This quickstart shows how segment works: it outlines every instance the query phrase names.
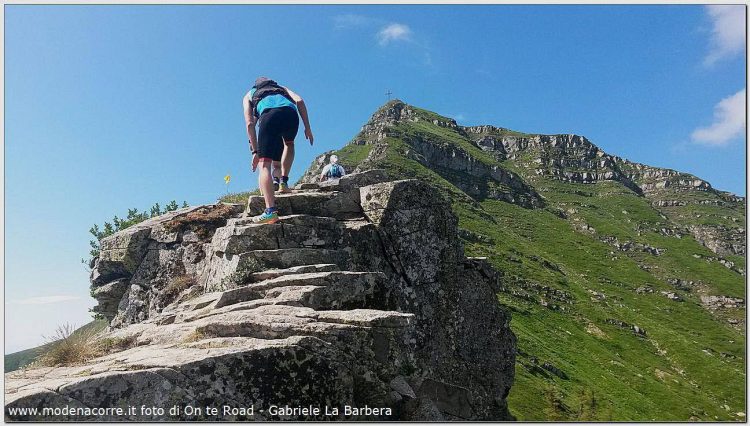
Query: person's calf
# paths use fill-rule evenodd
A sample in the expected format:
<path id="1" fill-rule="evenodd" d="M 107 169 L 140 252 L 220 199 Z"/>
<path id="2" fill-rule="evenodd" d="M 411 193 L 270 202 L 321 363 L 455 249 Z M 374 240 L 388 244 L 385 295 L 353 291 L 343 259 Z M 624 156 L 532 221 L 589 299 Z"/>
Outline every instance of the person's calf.
<path id="1" fill-rule="evenodd" d="M 293 163 L 295 154 L 295 150 L 293 141 L 289 142 L 285 142 L 284 149 L 282 154 L 281 163 L 281 175 L 288 177 Z"/>
<path id="2" fill-rule="evenodd" d="M 273 184 L 273 180 L 271 168 L 271 163 L 270 159 L 261 159 L 259 175 L 259 187 L 264 198 L 266 208 L 275 208 L 275 198 Z"/>

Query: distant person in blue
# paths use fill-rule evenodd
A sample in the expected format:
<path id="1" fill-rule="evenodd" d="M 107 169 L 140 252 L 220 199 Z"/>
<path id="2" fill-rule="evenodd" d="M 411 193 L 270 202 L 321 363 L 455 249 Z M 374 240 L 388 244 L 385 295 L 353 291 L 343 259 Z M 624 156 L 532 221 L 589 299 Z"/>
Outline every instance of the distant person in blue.
<path id="1" fill-rule="evenodd" d="M 338 162 L 338 157 L 335 155 L 331 155 L 329 164 L 324 167 L 321 173 L 320 177 L 320 181 L 324 181 L 330 179 L 338 179 L 345 175 L 346 173 L 344 169 Z"/>
<path id="2" fill-rule="evenodd" d="M 288 182 L 289 174 L 294 158 L 294 140 L 297 134 L 300 115 L 305 127 L 305 136 L 312 146 L 314 140 L 309 121 L 306 107 L 303 98 L 288 88 L 281 86 L 274 81 L 265 77 L 259 77 L 252 88 L 243 99 L 243 107 L 250 147 L 252 154 L 252 168 L 254 172 L 260 163 L 259 188 L 265 200 L 266 209 L 261 215 L 253 217 L 253 221 L 259 223 L 276 223 L 280 218 L 275 202 L 274 185 L 278 187 L 279 192 L 291 192 Z M 256 136 L 256 124 L 259 129 Z"/>

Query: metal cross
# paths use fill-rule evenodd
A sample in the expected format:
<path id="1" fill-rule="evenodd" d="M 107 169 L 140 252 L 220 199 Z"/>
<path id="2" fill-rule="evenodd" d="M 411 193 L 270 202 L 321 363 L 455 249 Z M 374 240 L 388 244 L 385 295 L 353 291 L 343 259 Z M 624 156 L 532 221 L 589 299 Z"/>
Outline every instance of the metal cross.
<path id="1" fill-rule="evenodd" d="M 392 93 L 390 90 L 387 90 L 385 94 L 387 97 L 388 101 L 390 101 Z"/>

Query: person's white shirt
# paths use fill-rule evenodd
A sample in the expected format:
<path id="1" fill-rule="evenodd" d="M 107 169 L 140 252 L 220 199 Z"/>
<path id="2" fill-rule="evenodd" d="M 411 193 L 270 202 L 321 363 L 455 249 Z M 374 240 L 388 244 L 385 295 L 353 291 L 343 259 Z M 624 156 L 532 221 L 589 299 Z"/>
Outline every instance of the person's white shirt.
<path id="1" fill-rule="evenodd" d="M 336 163 L 331 163 L 326 165 L 325 165 L 320 176 L 320 181 L 327 179 L 327 175 L 334 164 L 338 164 Z M 341 172 L 341 176 L 344 176 L 346 173 L 344 167 L 339 164 L 338 165 L 338 166 Z"/>

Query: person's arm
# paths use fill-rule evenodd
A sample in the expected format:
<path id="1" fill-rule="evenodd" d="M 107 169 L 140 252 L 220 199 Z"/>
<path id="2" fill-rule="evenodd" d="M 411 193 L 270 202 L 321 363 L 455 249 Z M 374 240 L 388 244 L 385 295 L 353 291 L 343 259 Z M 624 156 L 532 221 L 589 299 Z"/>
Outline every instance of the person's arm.
<path id="1" fill-rule="evenodd" d="M 290 89 L 282 86 L 289 94 L 296 105 L 305 127 L 305 136 L 309 141 L 312 146 L 314 138 L 310 125 L 308 115 L 305 103 L 301 96 L 294 92 Z"/>
<path id="2" fill-rule="evenodd" d="M 251 99 L 248 92 L 243 99 L 243 110 L 247 129 L 248 139 L 252 151 L 255 151 L 257 148 L 257 143 L 255 127 L 255 118 L 251 110 L 250 103 Z"/>
<path id="3" fill-rule="evenodd" d="M 246 123 L 246 127 L 250 149 L 252 153 L 252 171 L 256 170 L 259 159 L 256 152 L 258 148 L 256 130 L 255 128 L 256 120 L 250 106 L 251 99 L 248 91 L 243 100 L 243 110 Z"/>
<path id="4" fill-rule="evenodd" d="M 327 175 L 329 168 L 330 170 L 330 165 L 326 165 L 323 169 L 320 176 L 320 180 L 321 182 L 325 180 L 326 180 L 326 173 Z"/>

